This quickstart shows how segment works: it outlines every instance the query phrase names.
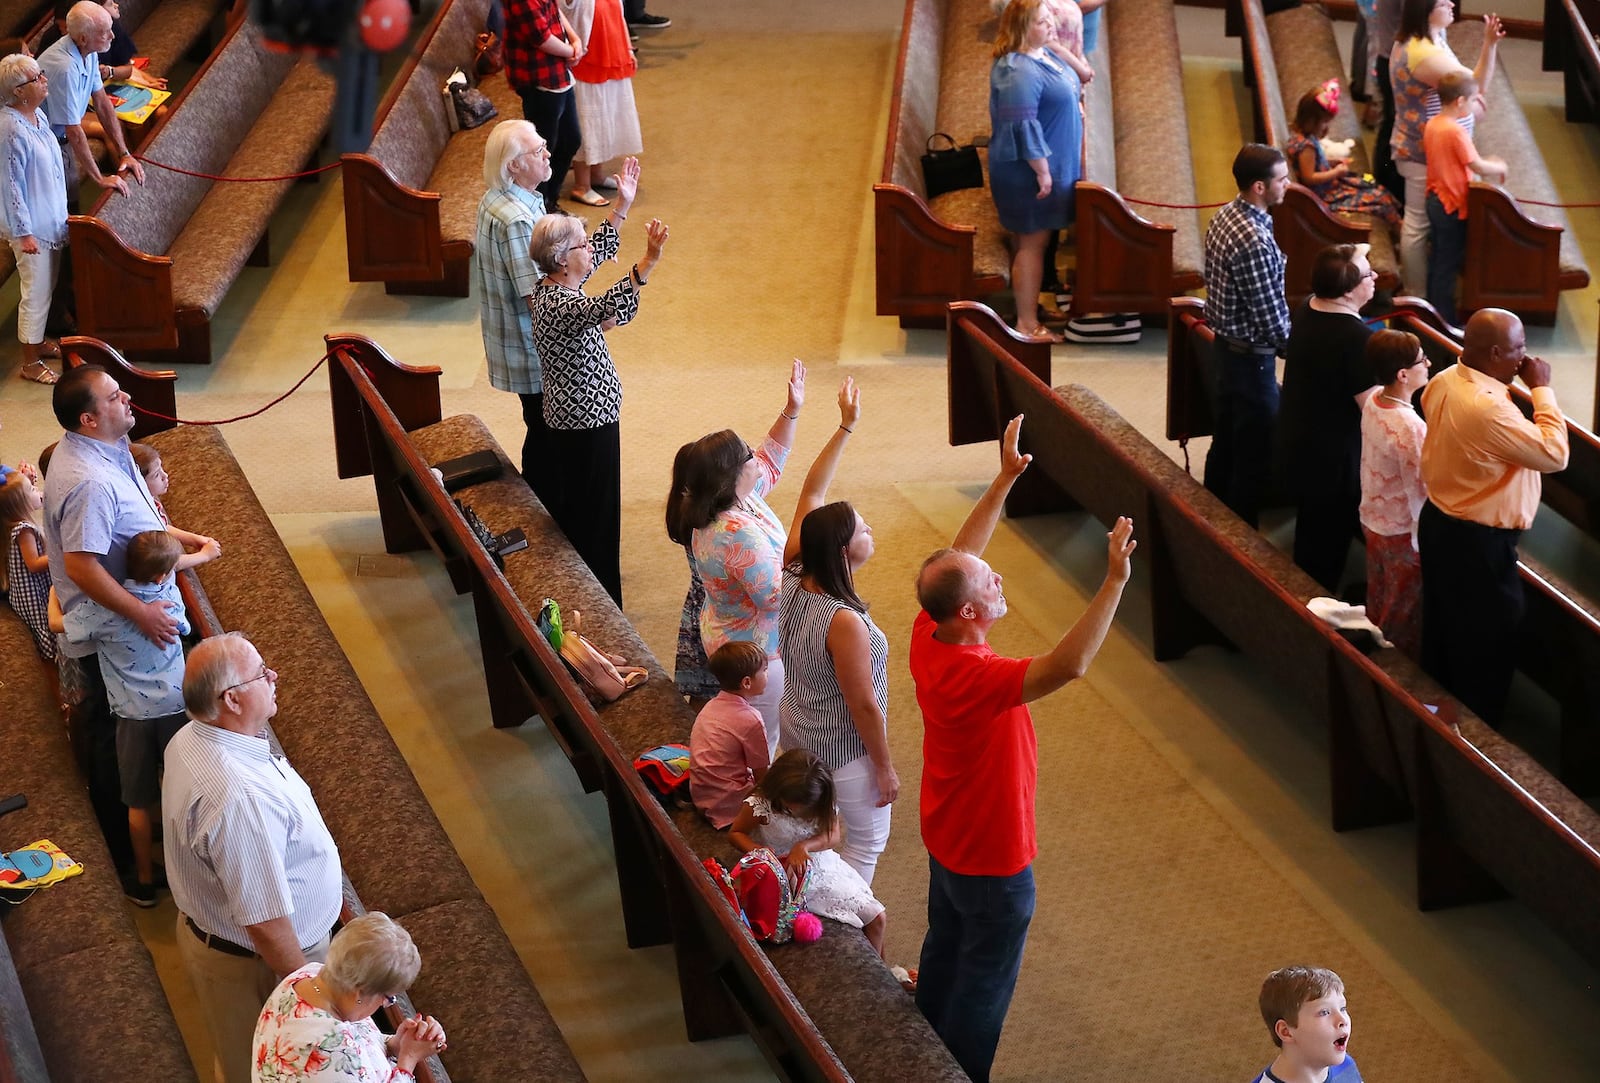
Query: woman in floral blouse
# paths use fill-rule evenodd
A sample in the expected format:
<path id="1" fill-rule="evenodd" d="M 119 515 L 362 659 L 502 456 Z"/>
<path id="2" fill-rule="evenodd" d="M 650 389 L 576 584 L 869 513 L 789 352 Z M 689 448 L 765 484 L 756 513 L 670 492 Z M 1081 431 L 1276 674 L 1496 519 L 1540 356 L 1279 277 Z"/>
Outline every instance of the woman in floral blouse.
<path id="1" fill-rule="evenodd" d="M 623 605 L 620 574 L 621 486 L 620 427 L 621 385 L 603 333 L 635 318 L 641 293 L 660 257 L 669 229 L 657 219 L 647 224 L 647 252 L 627 275 L 597 297 L 588 297 L 582 289 L 599 263 L 615 257 L 621 244 L 618 229 L 636 192 L 640 169 L 637 160 L 629 157 L 617 177 L 618 206 L 590 237 L 581 219 L 560 213 L 548 214 L 533 227 L 531 256 L 544 276 L 532 299 L 532 337 L 542 366 L 544 390 L 543 408 L 551 465 L 547 509 L 619 609 Z"/>
<path id="2" fill-rule="evenodd" d="M 791 448 L 805 393 L 806 366 L 795 358 L 787 388 L 786 403 L 759 448 L 752 449 L 732 429 L 710 434 L 679 450 L 681 471 L 667 502 L 667 531 L 674 541 L 688 545 L 705 594 L 699 617 L 701 640 L 707 656 L 731 640 L 753 641 L 765 650 L 769 659 L 767 692 L 749 701 L 762 715 L 771 754 L 776 752 L 779 729 L 778 706 L 784 684 L 777 625 L 780 597 L 782 557 L 787 537 L 786 525 L 764 500 L 779 480 Z"/>
<path id="3" fill-rule="evenodd" d="M 384 1036 L 370 1018 L 381 1007 L 392 1004 L 419 974 L 421 958 L 407 931 L 381 912 L 370 912 L 351 921 L 331 940 L 326 964 L 311 963 L 289 974 L 269 996 L 255 1030 L 251 1083 L 411 1083 L 417 1063 L 446 1048 L 444 1029 L 430 1016 L 404 1020 L 394 1035 Z"/>

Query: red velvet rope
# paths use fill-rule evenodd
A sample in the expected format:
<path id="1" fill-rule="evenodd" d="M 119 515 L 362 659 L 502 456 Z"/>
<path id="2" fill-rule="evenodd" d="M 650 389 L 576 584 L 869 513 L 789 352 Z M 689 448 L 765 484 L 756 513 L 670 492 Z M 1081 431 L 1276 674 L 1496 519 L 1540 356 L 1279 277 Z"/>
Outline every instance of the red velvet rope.
<path id="1" fill-rule="evenodd" d="M 1179 204 L 1140 200 L 1126 195 L 1120 195 L 1124 202 L 1145 206 L 1169 209 L 1212 209 L 1226 206 L 1229 201 L 1199 204 Z"/>
<path id="2" fill-rule="evenodd" d="M 140 407 L 136 402 L 132 407 L 138 414 L 181 425 L 223 425 L 256 417 L 266 412 L 292 395 L 332 356 L 332 351 L 323 355 L 292 387 L 263 406 L 250 412 L 232 417 L 212 420 L 190 420 L 171 416 Z"/>
<path id="3" fill-rule="evenodd" d="M 147 165 L 187 176 L 222 182 L 275 182 L 302 179 L 323 173 L 339 167 L 341 163 L 337 161 L 324 166 L 302 172 L 275 176 L 253 177 L 231 177 L 191 171 L 152 160 L 141 155 L 133 155 L 137 160 Z"/>

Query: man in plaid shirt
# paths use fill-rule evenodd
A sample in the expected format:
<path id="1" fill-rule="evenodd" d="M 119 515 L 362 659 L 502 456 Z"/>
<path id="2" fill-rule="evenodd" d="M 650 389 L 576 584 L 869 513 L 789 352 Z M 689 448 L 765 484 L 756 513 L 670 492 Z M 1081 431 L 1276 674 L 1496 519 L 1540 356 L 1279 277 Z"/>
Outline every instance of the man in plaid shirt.
<path id="1" fill-rule="evenodd" d="M 505 0 L 505 68 L 509 84 L 521 97 L 524 118 L 534 124 L 540 134 L 548 141 L 551 175 L 538 189 L 546 207 L 554 207 L 559 197 L 561 184 L 582 141 L 569 65 L 580 60 L 584 52 L 577 36 L 558 11 L 556 0 Z"/>
<path id="2" fill-rule="evenodd" d="M 1270 469 L 1272 433 L 1278 406 L 1276 358 L 1287 343 L 1290 327 L 1285 291 L 1285 256 L 1275 241 L 1269 209 L 1282 201 L 1289 184 L 1285 155 L 1273 147 L 1251 143 L 1241 148 L 1232 167 L 1240 195 L 1215 215 L 1205 236 L 1206 320 L 1216 334 L 1212 381 L 1214 434 L 1204 471 L 1204 485 L 1251 526 L 1256 526 L 1260 500 Z"/>

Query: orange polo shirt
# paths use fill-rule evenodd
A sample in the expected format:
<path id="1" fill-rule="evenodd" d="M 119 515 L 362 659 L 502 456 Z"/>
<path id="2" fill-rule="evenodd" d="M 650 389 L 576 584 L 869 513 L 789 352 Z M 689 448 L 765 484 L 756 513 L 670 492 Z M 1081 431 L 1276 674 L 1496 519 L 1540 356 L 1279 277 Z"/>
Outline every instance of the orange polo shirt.
<path id="1" fill-rule="evenodd" d="M 1540 474 L 1562 470 L 1567 466 L 1569 449 L 1565 419 L 1550 387 L 1533 388 L 1534 418 L 1530 422 L 1511 399 L 1507 384 L 1459 363 L 1433 378 L 1424 390 L 1421 403 L 1428 427 L 1422 451 L 1422 476 L 1430 501 L 1449 516 L 1493 527 L 1524 529 L 1530 526 L 1539 507 L 1541 491 Z"/>

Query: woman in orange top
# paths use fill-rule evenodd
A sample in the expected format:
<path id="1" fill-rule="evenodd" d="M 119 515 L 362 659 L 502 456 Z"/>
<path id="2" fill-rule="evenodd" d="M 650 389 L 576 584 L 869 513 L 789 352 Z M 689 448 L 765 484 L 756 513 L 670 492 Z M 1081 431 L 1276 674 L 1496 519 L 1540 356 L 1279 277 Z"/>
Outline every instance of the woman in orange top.
<path id="1" fill-rule="evenodd" d="M 631 79 L 637 67 L 620 0 L 560 0 L 560 8 L 586 50 L 581 61 L 572 67 L 582 144 L 575 158 L 570 199 L 587 206 L 605 207 L 610 201 L 594 189 L 614 187 L 610 177 L 595 178 L 594 173 L 608 161 L 641 153 L 643 146 Z"/>

